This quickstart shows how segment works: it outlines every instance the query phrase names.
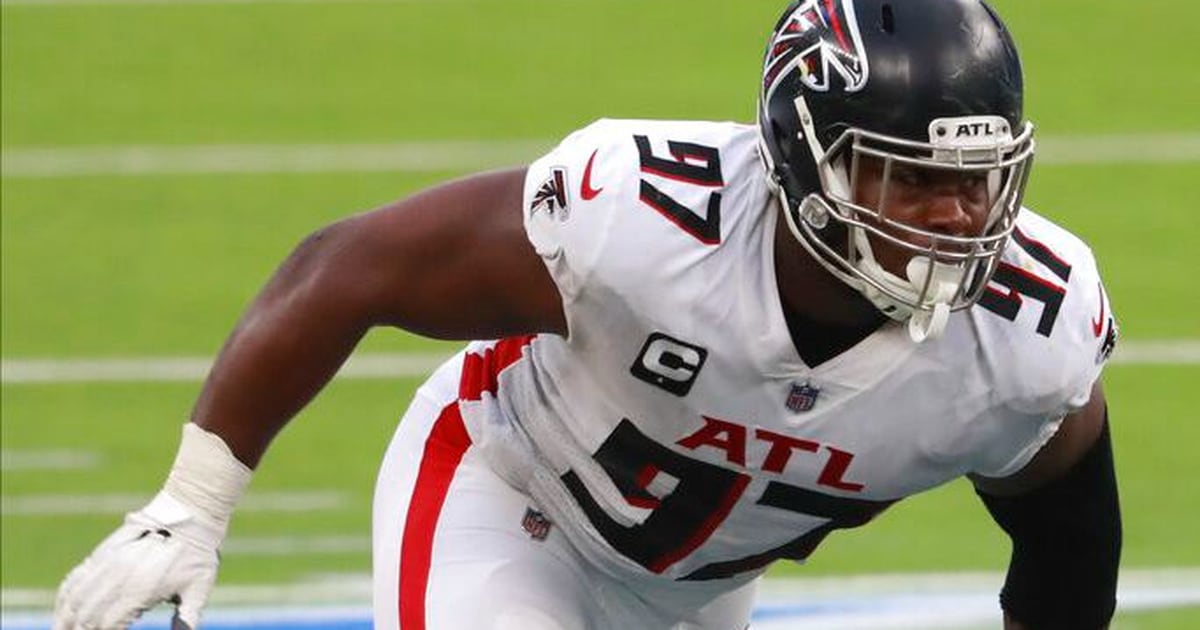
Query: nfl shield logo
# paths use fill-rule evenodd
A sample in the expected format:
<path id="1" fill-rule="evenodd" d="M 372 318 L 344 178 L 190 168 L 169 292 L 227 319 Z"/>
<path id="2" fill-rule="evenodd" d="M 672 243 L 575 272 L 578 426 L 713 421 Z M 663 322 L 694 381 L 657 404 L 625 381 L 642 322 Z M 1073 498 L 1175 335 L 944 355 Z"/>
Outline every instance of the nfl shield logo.
<path id="1" fill-rule="evenodd" d="M 534 540 L 540 541 L 545 540 L 549 533 L 553 523 L 540 512 L 529 506 L 522 520 L 522 527 L 530 536 Z"/>
<path id="2" fill-rule="evenodd" d="M 817 401 L 820 392 L 819 388 L 812 386 L 810 383 L 806 382 L 802 384 L 793 383 L 785 404 L 788 409 L 794 412 L 806 412 L 812 409 Z"/>

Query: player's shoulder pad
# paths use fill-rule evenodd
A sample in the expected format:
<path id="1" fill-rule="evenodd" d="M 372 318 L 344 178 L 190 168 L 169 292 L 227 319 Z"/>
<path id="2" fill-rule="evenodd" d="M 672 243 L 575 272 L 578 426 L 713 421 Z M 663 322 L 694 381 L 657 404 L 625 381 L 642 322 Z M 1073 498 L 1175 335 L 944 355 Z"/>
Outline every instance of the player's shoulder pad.
<path id="1" fill-rule="evenodd" d="M 1091 249 L 1079 237 L 1028 209 L 1023 209 L 999 265 L 978 304 L 971 311 L 981 337 L 982 349 L 996 376 L 997 394 L 1008 399 L 1004 403 L 1023 414 L 1058 416 L 1082 407 L 1089 399 L 1092 385 L 1115 347 L 1119 327 Z"/>
<path id="2" fill-rule="evenodd" d="M 564 297 L 571 298 L 598 272 L 618 278 L 649 266 L 648 256 L 666 257 L 671 246 L 704 248 L 718 244 L 728 227 L 730 208 L 741 207 L 738 191 L 755 185 L 755 177 L 746 176 L 758 163 L 755 136 L 747 125 L 725 122 L 601 119 L 567 136 L 559 145 L 530 165 L 524 187 L 525 228 L 535 249 L 546 261 Z M 714 191 L 724 212 L 712 208 Z"/>

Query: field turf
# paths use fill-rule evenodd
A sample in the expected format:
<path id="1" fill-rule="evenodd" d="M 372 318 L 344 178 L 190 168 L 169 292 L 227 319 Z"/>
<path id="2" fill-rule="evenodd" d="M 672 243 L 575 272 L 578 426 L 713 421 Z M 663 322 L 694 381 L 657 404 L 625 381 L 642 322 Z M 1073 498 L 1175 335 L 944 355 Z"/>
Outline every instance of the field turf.
<path id="1" fill-rule="evenodd" d="M 0 124 L 5 161 L 31 148 L 319 144 L 529 140 L 550 142 L 600 116 L 752 120 L 761 44 L 782 2 L 683 0 L 415 0 L 408 2 L 367 2 L 2 5 Z M 4 359 L 211 356 L 242 308 L 294 243 L 323 222 L 385 202 L 461 171 L 29 177 L 4 175 L 1 188 L 0 340 Z M 995 2 L 1020 44 L 1027 73 L 1027 113 L 1046 139 L 1151 133 L 1195 139 L 1200 130 L 1200 76 L 1186 63 L 1200 8 L 1177 0 L 1146 0 L 1135 7 L 1114 0 L 1004 1 Z M 1200 295 L 1193 283 L 1200 261 L 1195 214 L 1200 167 L 1194 151 L 1182 160 L 1151 162 L 1133 151 L 1123 163 L 1037 165 L 1026 204 L 1075 230 L 1095 249 L 1127 341 L 1200 338 Z M 199 383 L 5 384 L 0 397 L 0 435 L 5 453 L 73 449 L 98 454 L 96 468 L 43 471 L 6 469 L 0 481 L 4 501 L 45 494 L 154 493 L 168 465 Z M 1118 365 L 1106 372 L 1125 517 L 1125 565 L 1132 567 L 1199 567 L 1200 497 L 1195 490 L 1200 366 L 1194 365 Z M 338 381 L 280 437 L 251 491 L 324 490 L 342 493 L 342 508 L 293 514 L 245 513 L 236 519 L 230 536 L 367 535 L 374 468 L 417 379 Z M 962 482 L 897 505 L 869 528 L 833 536 L 807 566 L 780 572 L 821 574 L 1004 569 L 1008 545 Z M 0 514 L 0 586 L 48 589 L 118 521 L 114 514 L 77 516 Z M 368 552 L 355 549 L 341 554 L 229 555 L 222 566 L 222 584 L 281 583 L 316 573 L 367 571 Z M 1122 628 L 1200 627 L 1200 610 L 1122 616 Z M 391 330 L 372 333 L 363 351 L 441 350 L 450 347 Z"/>

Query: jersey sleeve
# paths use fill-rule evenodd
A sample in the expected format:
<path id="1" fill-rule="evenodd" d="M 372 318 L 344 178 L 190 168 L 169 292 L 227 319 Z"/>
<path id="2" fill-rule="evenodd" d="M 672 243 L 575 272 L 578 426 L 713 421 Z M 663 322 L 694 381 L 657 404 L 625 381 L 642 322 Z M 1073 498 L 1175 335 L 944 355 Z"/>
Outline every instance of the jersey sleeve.
<path id="1" fill-rule="evenodd" d="M 996 422 L 980 429 L 985 446 L 973 472 L 992 477 L 1008 476 L 1020 470 L 1056 432 L 1065 416 L 1083 407 L 1090 399 L 1092 390 L 1114 348 L 1119 328 L 1092 251 L 1083 241 L 1048 220 L 1025 209 L 1002 262 L 976 309 L 984 351 L 991 362 L 997 400 Z"/>
<path id="2" fill-rule="evenodd" d="M 617 132 L 612 121 L 601 119 L 565 138 L 558 146 L 531 164 L 527 171 L 524 188 L 524 222 L 527 234 L 536 251 L 544 260 L 565 301 L 569 303 L 576 298 L 593 271 L 610 235 L 616 204 L 627 197 L 627 164 L 629 160 L 626 138 Z"/>
<path id="3" fill-rule="evenodd" d="M 702 261 L 713 261 L 732 231 L 747 232 L 760 213 L 749 211 L 762 203 L 761 169 L 752 127 L 726 122 L 601 119 L 574 133 L 528 168 L 524 190 L 525 227 L 530 241 L 547 266 L 561 293 L 569 321 L 575 305 L 585 301 L 584 294 L 606 311 L 621 303 L 642 314 L 667 308 L 661 301 L 663 287 L 700 282 Z"/>

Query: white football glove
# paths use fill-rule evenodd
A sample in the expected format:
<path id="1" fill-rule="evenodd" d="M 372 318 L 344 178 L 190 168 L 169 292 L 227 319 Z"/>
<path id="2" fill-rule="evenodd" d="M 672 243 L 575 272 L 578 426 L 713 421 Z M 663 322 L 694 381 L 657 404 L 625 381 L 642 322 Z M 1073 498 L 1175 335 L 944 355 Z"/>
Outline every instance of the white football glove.
<path id="1" fill-rule="evenodd" d="M 202 611 L 216 579 L 219 561 L 218 551 L 235 506 L 249 482 L 252 471 L 234 457 L 222 438 L 191 423 L 185 425 L 180 449 L 163 490 L 145 508 L 127 515 L 124 524 L 105 540 L 63 580 L 56 599 L 53 630 L 94 630 L 125 629 L 144 612 L 165 601 L 177 605 L 172 628 L 197 629 Z"/>
<path id="2" fill-rule="evenodd" d="M 126 628 L 145 611 L 163 602 L 171 602 L 177 606 L 173 628 L 182 623 L 191 629 L 198 626 L 200 615 L 215 581 L 219 562 L 218 549 L 224 534 L 224 527 L 208 522 L 164 491 L 143 509 L 127 515 L 125 522 L 68 575 L 61 586 L 56 600 L 54 630 Z"/>

